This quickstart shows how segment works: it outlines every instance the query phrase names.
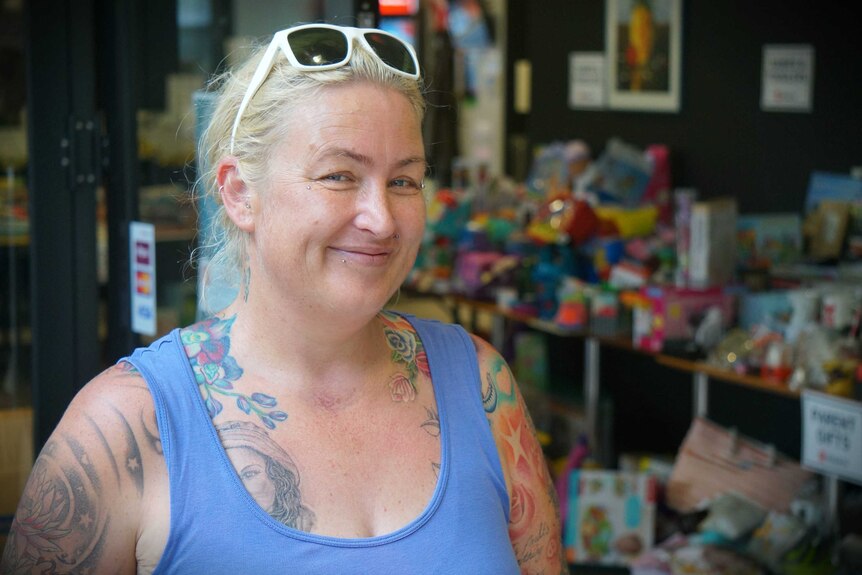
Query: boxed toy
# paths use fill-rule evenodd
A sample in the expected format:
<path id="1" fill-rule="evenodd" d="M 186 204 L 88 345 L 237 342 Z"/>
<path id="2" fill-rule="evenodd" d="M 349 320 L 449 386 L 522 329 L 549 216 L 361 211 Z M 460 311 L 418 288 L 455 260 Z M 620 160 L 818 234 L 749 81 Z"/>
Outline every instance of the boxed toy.
<path id="1" fill-rule="evenodd" d="M 773 213 L 756 215 L 740 215 L 737 220 L 737 244 L 738 264 L 743 267 L 752 267 L 757 268 L 796 263 L 800 259 L 802 251 L 802 218 L 796 213 Z"/>
<path id="2" fill-rule="evenodd" d="M 613 336 L 629 332 L 631 320 L 628 310 L 621 304 L 619 293 L 612 291 L 597 291 L 590 300 L 591 310 L 590 324 L 593 334 L 600 336 Z"/>
<path id="3" fill-rule="evenodd" d="M 734 198 L 721 198 L 712 200 L 695 202 L 692 207 L 690 221 L 690 239 L 688 265 L 688 285 L 701 288 L 725 285 L 733 279 L 736 266 L 737 204 Z"/>
<path id="4" fill-rule="evenodd" d="M 654 542 L 657 489 L 657 480 L 650 474 L 600 470 L 577 470 L 572 472 L 569 479 L 564 541 L 568 562 L 573 563 L 591 563 L 607 565 L 625 565 L 640 554 L 651 548 Z"/>
<path id="5" fill-rule="evenodd" d="M 856 178 L 849 174 L 816 171 L 811 174 L 803 211 L 807 214 L 814 212 L 823 201 L 832 201 L 849 203 L 862 200 L 862 180 Z"/>
<path id="6" fill-rule="evenodd" d="M 697 332 L 710 309 L 717 308 L 721 313 L 721 327 L 727 329 L 734 321 L 734 297 L 720 288 L 700 289 L 689 289 L 655 286 L 645 286 L 640 291 L 640 304 L 635 307 L 635 317 L 633 329 L 633 343 L 636 348 L 657 352 L 664 350 L 669 343 L 693 341 L 697 336 Z"/>

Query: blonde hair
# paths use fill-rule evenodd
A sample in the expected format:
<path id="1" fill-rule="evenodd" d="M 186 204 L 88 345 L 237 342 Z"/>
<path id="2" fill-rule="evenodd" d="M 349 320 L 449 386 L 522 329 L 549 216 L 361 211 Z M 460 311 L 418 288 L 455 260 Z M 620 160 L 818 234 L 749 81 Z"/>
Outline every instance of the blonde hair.
<path id="1" fill-rule="evenodd" d="M 244 111 L 236 133 L 232 155 L 237 158 L 240 174 L 246 183 L 252 185 L 262 182 L 267 178 L 272 150 L 289 135 L 290 127 L 284 116 L 294 108 L 312 100 L 327 87 L 363 81 L 394 89 L 407 97 L 421 125 L 425 110 L 422 82 L 401 76 L 391 71 L 359 44 L 354 43 L 352 59 L 344 66 L 332 70 L 311 72 L 295 69 L 281 52 L 275 55 L 276 61 L 270 73 Z M 214 78 L 208 89 L 218 94 L 209 122 L 198 143 L 198 166 L 200 171 L 196 187 L 197 203 L 209 201 L 214 208 L 208 229 L 202 229 L 200 235 L 204 243 L 196 251 L 193 260 L 208 259 L 200 282 L 201 300 L 205 304 L 208 286 L 216 281 L 232 288 L 239 288 L 246 257 L 246 234 L 235 226 L 224 208 L 217 180 L 217 167 L 222 157 L 230 155 L 230 139 L 234 120 L 251 78 L 267 46 L 261 45 L 256 48 L 251 57 L 237 68 Z"/>

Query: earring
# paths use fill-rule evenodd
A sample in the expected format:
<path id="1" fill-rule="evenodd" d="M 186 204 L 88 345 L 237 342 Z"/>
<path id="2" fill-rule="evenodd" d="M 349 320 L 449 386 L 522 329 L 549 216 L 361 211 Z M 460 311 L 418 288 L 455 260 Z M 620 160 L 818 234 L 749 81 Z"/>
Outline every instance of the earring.
<path id="1" fill-rule="evenodd" d="M 250 202 L 246 201 L 245 204 L 245 208 L 250 210 L 251 208 Z"/>
<path id="2" fill-rule="evenodd" d="M 395 233 L 393 236 L 393 239 L 397 240 L 401 237 L 399 233 Z"/>

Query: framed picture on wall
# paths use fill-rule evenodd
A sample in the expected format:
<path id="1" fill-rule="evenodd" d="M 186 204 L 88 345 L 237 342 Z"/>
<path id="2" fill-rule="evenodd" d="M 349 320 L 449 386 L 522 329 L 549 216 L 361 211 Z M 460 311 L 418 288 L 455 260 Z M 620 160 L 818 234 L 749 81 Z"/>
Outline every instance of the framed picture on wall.
<path id="1" fill-rule="evenodd" d="M 606 0 L 606 43 L 608 74 L 608 105 L 610 109 L 668 112 L 677 112 L 680 107 L 682 0 Z"/>

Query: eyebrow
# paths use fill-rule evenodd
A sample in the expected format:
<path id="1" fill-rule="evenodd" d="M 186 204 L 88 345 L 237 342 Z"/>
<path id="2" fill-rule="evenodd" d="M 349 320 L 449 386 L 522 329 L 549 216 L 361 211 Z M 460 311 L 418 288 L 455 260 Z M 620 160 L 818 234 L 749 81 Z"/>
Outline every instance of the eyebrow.
<path id="1" fill-rule="evenodd" d="M 345 148 L 336 148 L 323 155 L 325 157 L 329 156 L 342 157 L 346 157 L 363 165 L 368 166 L 372 164 L 372 160 L 369 156 L 355 152 Z M 414 164 L 419 163 L 428 165 L 425 157 L 408 157 L 397 162 L 396 167 L 403 167 Z"/>

